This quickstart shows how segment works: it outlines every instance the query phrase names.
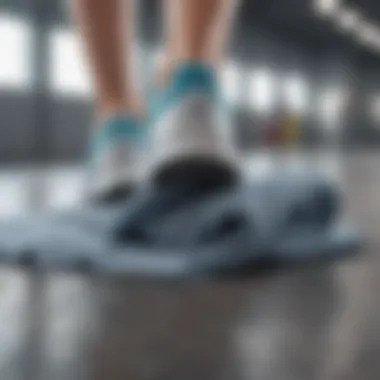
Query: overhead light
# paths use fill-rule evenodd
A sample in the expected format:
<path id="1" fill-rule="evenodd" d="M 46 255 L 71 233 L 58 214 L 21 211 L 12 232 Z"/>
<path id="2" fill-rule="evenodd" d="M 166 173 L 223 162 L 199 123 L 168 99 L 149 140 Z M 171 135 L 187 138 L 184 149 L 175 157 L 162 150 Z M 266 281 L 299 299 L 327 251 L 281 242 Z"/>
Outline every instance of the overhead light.
<path id="1" fill-rule="evenodd" d="M 380 28 L 375 25 L 368 22 L 363 22 L 365 23 L 361 23 L 359 27 L 357 28 L 356 37 L 359 42 L 373 48 L 377 48 L 380 47 Z"/>
<path id="2" fill-rule="evenodd" d="M 314 0 L 314 9 L 317 14 L 324 16 L 331 16 L 335 14 L 339 9 L 342 2 L 342 0 Z"/>
<path id="3" fill-rule="evenodd" d="M 351 32 L 354 34 L 354 38 L 360 43 L 373 50 L 380 53 L 380 27 L 368 21 L 363 20 L 361 13 L 354 8 L 343 6 L 343 0 L 314 0 L 314 11 L 320 16 L 329 17 L 335 22 L 337 27 L 343 32 Z"/>
<path id="4" fill-rule="evenodd" d="M 359 27 L 361 16 L 358 11 L 348 8 L 342 8 L 336 15 L 336 21 L 338 28 L 345 32 L 349 32 L 354 30 L 358 27 Z"/>

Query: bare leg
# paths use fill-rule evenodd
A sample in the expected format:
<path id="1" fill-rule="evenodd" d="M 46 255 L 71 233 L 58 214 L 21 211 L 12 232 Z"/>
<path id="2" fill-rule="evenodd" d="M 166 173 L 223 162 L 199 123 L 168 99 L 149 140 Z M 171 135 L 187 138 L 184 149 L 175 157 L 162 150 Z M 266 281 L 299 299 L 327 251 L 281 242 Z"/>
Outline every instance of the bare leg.
<path id="1" fill-rule="evenodd" d="M 133 80 L 132 67 L 133 11 L 132 0 L 128 0 L 124 3 L 120 0 L 71 0 L 73 17 L 76 22 L 81 40 L 84 46 L 91 73 L 96 96 L 97 115 L 111 115 L 127 111 L 132 114 L 140 114 L 140 108 Z"/>
<path id="2" fill-rule="evenodd" d="M 139 145 L 136 141 L 142 139 L 144 132 L 141 110 L 132 72 L 133 36 L 133 0 L 70 0 L 72 5 L 72 13 L 78 27 L 78 32 L 85 51 L 94 88 L 96 105 L 94 126 L 96 130 L 90 142 L 89 166 L 88 196 L 91 198 L 105 200 L 123 197 L 129 193 L 139 179 L 138 153 Z"/>
<path id="3" fill-rule="evenodd" d="M 217 68 L 224 57 L 226 42 L 227 42 L 235 10 L 239 1 L 235 0 L 165 0 L 165 42 L 163 58 L 158 71 L 158 82 L 165 81 L 170 74 L 172 67 L 187 61 L 198 61 L 207 63 Z"/>

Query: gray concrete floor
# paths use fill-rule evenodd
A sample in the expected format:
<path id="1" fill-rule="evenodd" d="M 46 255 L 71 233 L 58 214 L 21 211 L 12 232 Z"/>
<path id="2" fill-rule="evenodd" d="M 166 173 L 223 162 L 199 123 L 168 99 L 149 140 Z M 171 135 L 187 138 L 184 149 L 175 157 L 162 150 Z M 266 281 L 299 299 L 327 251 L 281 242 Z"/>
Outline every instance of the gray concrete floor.
<path id="1" fill-rule="evenodd" d="M 269 380 L 378 380 L 380 372 L 380 313 L 379 301 L 380 271 L 378 249 L 380 241 L 380 155 L 359 153 L 341 156 L 328 153 L 307 159 L 338 180 L 342 186 L 349 203 L 348 212 L 370 237 L 369 247 L 359 259 L 330 266 L 283 272 L 247 280 L 192 285 L 132 283 L 121 279 L 94 278 L 67 274 L 38 274 L 20 270 L 0 269 L 0 380 L 7 380 L 126 380 L 213 380 L 240 380 L 246 379 Z M 82 185 L 80 172 L 70 169 L 48 171 L 0 170 L 0 215 L 21 214 L 34 207 L 60 208 L 75 205 Z M 256 175 L 266 171 L 272 164 L 262 156 L 259 161 L 248 161 L 248 169 Z M 306 159 L 297 157 L 289 160 L 290 166 L 304 163 Z"/>

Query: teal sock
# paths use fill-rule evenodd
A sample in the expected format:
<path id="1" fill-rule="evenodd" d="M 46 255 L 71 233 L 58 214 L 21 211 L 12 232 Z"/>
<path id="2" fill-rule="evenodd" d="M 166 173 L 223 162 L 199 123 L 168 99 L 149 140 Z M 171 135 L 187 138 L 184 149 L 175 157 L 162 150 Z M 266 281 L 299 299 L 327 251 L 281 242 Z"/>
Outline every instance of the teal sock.
<path id="1" fill-rule="evenodd" d="M 182 99 L 185 96 L 193 92 L 206 94 L 217 99 L 220 93 L 216 74 L 211 66 L 201 62 L 193 61 L 188 61 L 190 62 L 183 63 L 174 68 L 173 72 L 166 86 L 162 90 L 156 91 L 152 94 L 149 109 L 149 116 L 153 119 L 161 114 L 166 109 Z"/>
<path id="2" fill-rule="evenodd" d="M 114 117 L 109 117 L 103 121 L 95 132 L 91 139 L 90 150 L 90 156 L 92 157 L 95 155 L 105 147 L 116 141 L 124 140 L 125 141 L 130 141 L 133 143 L 140 144 L 144 138 L 145 134 L 145 129 L 142 121 L 132 116 L 126 115 L 115 115 Z"/>

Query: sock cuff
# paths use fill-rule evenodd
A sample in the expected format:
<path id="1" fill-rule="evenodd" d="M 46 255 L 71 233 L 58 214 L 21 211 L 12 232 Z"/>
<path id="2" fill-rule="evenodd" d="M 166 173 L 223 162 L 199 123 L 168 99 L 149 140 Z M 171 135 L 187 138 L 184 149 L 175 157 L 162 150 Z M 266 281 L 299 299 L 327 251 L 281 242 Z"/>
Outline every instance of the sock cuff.
<path id="1" fill-rule="evenodd" d="M 91 142 L 91 151 L 92 153 L 96 152 L 100 149 L 105 145 L 113 141 L 121 140 L 127 140 L 136 141 L 140 140 L 143 135 L 144 131 L 144 127 L 141 121 L 134 117 L 129 115 L 117 115 L 115 116 L 106 118 L 102 121 L 92 137 Z"/>
<path id="2" fill-rule="evenodd" d="M 212 66 L 203 62 L 193 61 L 183 62 L 175 67 L 169 81 L 169 87 L 174 87 L 179 92 L 185 92 L 193 90 L 208 92 L 212 94 L 217 91 L 217 76 Z"/>
<path id="3" fill-rule="evenodd" d="M 167 84 L 164 88 L 151 93 L 149 104 L 149 117 L 153 119 L 162 114 L 163 110 L 180 101 L 184 97 L 192 93 L 201 93 L 216 99 L 219 99 L 219 92 L 217 76 L 212 66 L 200 61 L 188 61 L 180 64 L 175 67 Z"/>

